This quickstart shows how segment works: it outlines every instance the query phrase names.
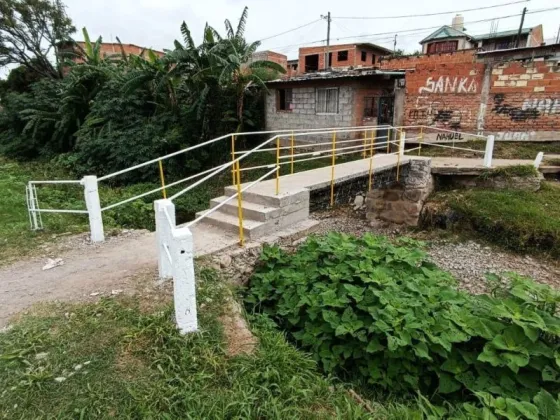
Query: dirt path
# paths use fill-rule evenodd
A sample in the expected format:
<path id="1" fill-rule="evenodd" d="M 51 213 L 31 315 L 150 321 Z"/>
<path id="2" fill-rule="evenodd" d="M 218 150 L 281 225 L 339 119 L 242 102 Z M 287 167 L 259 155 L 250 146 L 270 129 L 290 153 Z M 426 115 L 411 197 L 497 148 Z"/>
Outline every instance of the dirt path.
<path id="1" fill-rule="evenodd" d="M 113 291 L 128 291 L 134 289 L 133 276 L 143 269 L 156 267 L 157 259 L 154 233 L 136 232 L 134 234 L 112 238 L 100 245 L 87 245 L 82 241 L 72 239 L 64 245 L 64 249 L 49 250 L 45 256 L 22 261 L 0 268 L 0 328 L 6 325 L 10 317 L 38 302 L 45 302 L 59 300 L 76 301 L 92 298 L 91 294 L 109 294 Z M 46 271 L 41 270 L 47 261 L 47 257 L 63 259 L 64 264 Z M 69 243 L 74 249 L 68 249 Z"/>

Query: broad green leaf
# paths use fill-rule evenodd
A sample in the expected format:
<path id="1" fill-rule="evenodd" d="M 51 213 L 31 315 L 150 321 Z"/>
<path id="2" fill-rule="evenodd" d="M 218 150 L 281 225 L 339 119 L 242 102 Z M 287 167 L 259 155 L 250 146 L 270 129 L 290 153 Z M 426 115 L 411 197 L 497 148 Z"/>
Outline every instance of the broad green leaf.
<path id="1" fill-rule="evenodd" d="M 557 399 L 556 399 L 549 393 L 545 390 L 541 389 L 539 393 L 534 397 L 533 401 L 537 408 L 539 413 L 543 419 L 552 420 L 560 420 L 560 405 Z"/>
<path id="2" fill-rule="evenodd" d="M 455 392 L 461 389 L 461 383 L 455 380 L 452 375 L 442 372 L 439 376 L 439 384 L 438 391 L 443 394 L 447 394 Z"/>

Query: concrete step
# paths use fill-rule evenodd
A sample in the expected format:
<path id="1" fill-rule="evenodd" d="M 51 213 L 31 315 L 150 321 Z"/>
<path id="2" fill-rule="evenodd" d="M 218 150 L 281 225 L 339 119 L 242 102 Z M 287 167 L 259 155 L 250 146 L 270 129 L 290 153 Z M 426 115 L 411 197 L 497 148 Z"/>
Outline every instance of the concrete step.
<path id="1" fill-rule="evenodd" d="M 293 225 L 307 219 L 309 215 L 309 209 L 306 204 L 302 209 L 290 213 L 286 215 L 265 221 L 260 221 L 247 218 L 244 214 L 243 225 L 244 235 L 249 239 L 255 239 L 269 235 L 282 229 Z M 237 215 L 227 213 L 221 208 L 205 217 L 202 221 L 219 228 L 229 233 L 238 234 L 239 230 L 239 221 Z M 195 215 L 198 217 L 206 212 L 206 210 Z"/>
<path id="2" fill-rule="evenodd" d="M 286 189 L 277 196 L 272 189 L 264 191 L 255 187 L 255 190 L 248 190 L 243 193 L 243 197 L 244 201 L 271 207 L 281 208 L 290 205 L 300 203 L 304 201 L 309 202 L 309 190 L 304 188 L 291 190 L 286 193 Z M 237 193 L 235 186 L 230 186 L 224 188 L 224 194 L 227 196 L 231 196 Z"/>
<path id="3" fill-rule="evenodd" d="M 204 218 L 201 222 L 205 222 L 205 223 L 219 228 L 230 234 L 239 234 L 239 228 L 238 217 L 221 211 L 223 209 L 219 209 Z M 253 239 L 266 234 L 267 230 L 265 222 L 253 220 L 244 217 L 243 226 L 244 235 L 248 238 Z M 199 217 L 208 210 L 196 213 L 196 217 Z"/>
<path id="4" fill-rule="evenodd" d="M 242 201 L 243 217 L 252 220 L 264 222 L 268 220 L 278 218 L 281 214 L 281 209 L 274 207 L 251 202 L 247 201 L 244 196 Z M 236 216 L 238 215 L 238 206 L 237 197 L 224 204 L 220 209 L 221 212 Z M 222 196 L 213 199 L 209 202 L 212 209 L 229 198 L 228 196 Z"/>

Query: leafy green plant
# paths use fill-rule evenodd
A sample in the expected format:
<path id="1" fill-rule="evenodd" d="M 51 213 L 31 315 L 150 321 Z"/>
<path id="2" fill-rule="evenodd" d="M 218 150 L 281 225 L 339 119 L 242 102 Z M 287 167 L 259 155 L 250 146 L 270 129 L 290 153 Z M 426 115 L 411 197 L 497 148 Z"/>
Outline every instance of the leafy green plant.
<path id="1" fill-rule="evenodd" d="M 478 401 L 478 397 L 488 394 L 501 403 L 500 398 L 524 402 L 517 404 L 511 403 L 511 413 L 524 408 L 532 412 L 536 406 L 531 401 L 544 390 L 554 395 L 560 391 L 560 348 L 558 342 L 560 319 L 555 315 L 560 293 L 512 273 L 490 279 L 499 284 L 506 282 L 507 286 L 496 287 L 493 296 L 473 296 L 457 290 L 454 279 L 431 263 L 419 243 L 409 239 L 402 239 L 393 244 L 385 238 L 367 234 L 360 238 L 332 233 L 324 237 L 312 237 L 292 255 L 275 246 L 265 248 L 246 297 L 250 309 L 265 313 L 282 326 L 299 345 L 310 351 L 324 369 L 351 379 L 359 379 L 387 392 L 420 393 L 433 396 L 433 401 L 471 400 L 474 407 L 502 416 L 487 400 Z"/>

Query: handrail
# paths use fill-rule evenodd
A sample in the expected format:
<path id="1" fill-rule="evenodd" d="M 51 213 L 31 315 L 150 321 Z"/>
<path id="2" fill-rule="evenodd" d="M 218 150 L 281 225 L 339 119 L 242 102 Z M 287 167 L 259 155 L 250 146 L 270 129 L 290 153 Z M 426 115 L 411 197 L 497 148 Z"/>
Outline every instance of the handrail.
<path id="1" fill-rule="evenodd" d="M 180 150 L 145 162 L 125 169 L 108 174 L 98 178 L 98 181 L 102 181 L 140 168 L 181 154 L 212 144 L 218 141 L 226 139 L 232 136 L 243 136 L 256 135 L 280 133 L 289 133 L 303 131 L 315 134 L 315 131 L 326 129 L 320 128 L 322 129 L 305 129 L 283 130 L 263 131 L 255 132 L 230 133 Z M 379 126 L 368 126 L 366 127 L 375 128 Z M 326 130 L 332 130 L 337 128 L 327 128 Z"/>
<path id="2" fill-rule="evenodd" d="M 185 225 L 185 227 L 189 228 L 193 225 L 197 223 L 201 220 L 217 210 L 226 204 L 233 199 L 238 197 L 239 193 L 236 192 L 235 194 L 231 196 L 224 200 L 214 207 L 213 207 L 203 214 L 194 220 Z M 277 170 L 277 166 L 274 164 L 274 168 L 258 179 L 252 182 L 240 190 L 241 193 L 245 192 Z"/>
<path id="3" fill-rule="evenodd" d="M 168 199 L 173 200 L 194 188 L 221 172 L 228 167 L 233 165 L 238 162 L 239 162 L 250 154 L 257 150 L 261 148 L 265 145 L 278 138 L 278 136 L 274 136 L 253 149 L 245 154 L 223 165 L 213 172 L 207 176 L 191 185 L 183 190 L 180 191 Z"/>

